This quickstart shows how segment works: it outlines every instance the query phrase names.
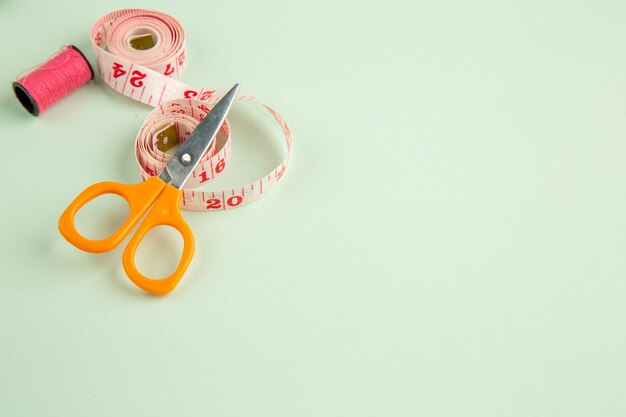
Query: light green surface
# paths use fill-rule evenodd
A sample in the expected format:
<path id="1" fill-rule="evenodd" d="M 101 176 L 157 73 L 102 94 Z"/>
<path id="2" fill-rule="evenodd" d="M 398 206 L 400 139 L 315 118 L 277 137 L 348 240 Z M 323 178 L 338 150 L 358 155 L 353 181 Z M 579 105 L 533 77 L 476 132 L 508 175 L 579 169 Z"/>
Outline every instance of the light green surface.
<path id="1" fill-rule="evenodd" d="M 0 270 L 0 416 L 296 416 L 300 417 L 463 416 L 626 416 L 626 11 L 623 2 L 386 1 L 367 7 L 363 1 L 265 2 L 147 2 L 9 1 L 0 1 L 1 70 L 2 182 Z M 134 135 L 149 109 L 107 89 L 100 81 L 88 84 L 35 119 L 20 109 L 8 86 L 19 71 L 40 62 L 65 43 L 75 43 L 93 59 L 87 35 L 92 22 L 108 11 L 133 5 L 171 12 L 187 27 L 189 66 L 182 79 L 195 85 L 225 88 L 239 81 L 243 90 L 276 106 L 291 123 L 295 134 L 293 157 L 283 182 L 272 194 L 254 205 L 224 213 L 184 213 L 198 240 L 195 259 L 182 284 L 167 298 L 147 297 L 127 280 L 121 267 L 121 249 L 102 255 L 84 254 L 66 243 L 55 229 L 58 216 L 75 195 L 90 183 L 103 180 L 137 181 L 132 150 Z M 269 117 L 243 104 L 234 110 L 235 162 L 220 183 L 237 185 L 262 173 L 279 158 L 281 139 Z M 150 240 L 153 250 L 161 247 L 159 236 Z"/>

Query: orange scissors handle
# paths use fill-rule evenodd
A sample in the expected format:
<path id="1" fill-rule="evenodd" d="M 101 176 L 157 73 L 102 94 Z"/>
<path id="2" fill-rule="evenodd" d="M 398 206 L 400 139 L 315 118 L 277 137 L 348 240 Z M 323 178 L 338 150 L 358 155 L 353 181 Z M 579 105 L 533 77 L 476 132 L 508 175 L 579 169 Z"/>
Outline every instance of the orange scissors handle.
<path id="1" fill-rule="evenodd" d="M 113 182 L 104 182 L 92 185 L 79 194 L 62 215 L 59 221 L 59 229 L 62 235 L 71 243 L 78 248 L 90 252 L 104 252 L 114 249 L 129 234 L 132 229 L 141 219 L 146 212 L 148 213 L 125 249 L 122 260 L 124 268 L 128 276 L 137 286 L 151 293 L 161 295 L 169 293 L 177 285 L 190 263 L 195 249 L 193 233 L 184 220 L 180 212 L 180 202 L 182 195 L 182 191 L 153 176 L 143 183 L 129 185 Z M 135 253 L 141 241 L 150 229 L 162 225 L 174 227 L 182 235 L 184 244 L 182 257 L 177 268 L 170 276 L 163 279 L 150 279 L 139 272 L 134 263 Z M 90 201 L 104 194 L 117 194 L 128 202 L 130 209 L 129 216 L 119 229 L 109 237 L 101 240 L 94 240 L 86 238 L 77 231 L 74 220 L 77 212 Z"/>
<path id="2" fill-rule="evenodd" d="M 137 184 L 125 184 L 114 182 L 103 182 L 92 185 L 79 194 L 63 213 L 59 220 L 58 226 L 61 233 L 70 243 L 82 250 L 97 253 L 104 252 L 114 249 L 125 238 L 162 193 L 166 185 L 159 177 L 151 177 L 147 181 Z M 99 240 L 88 239 L 79 233 L 75 226 L 75 214 L 87 203 L 104 194 L 117 194 L 126 200 L 129 205 L 130 212 L 128 217 L 118 230 L 107 238 Z"/>
<path id="3" fill-rule="evenodd" d="M 180 212 L 180 202 L 182 195 L 182 191 L 170 185 L 166 185 L 162 193 L 126 247 L 122 258 L 122 262 L 127 275 L 136 285 L 145 290 L 154 294 L 163 295 L 173 290 L 180 280 L 190 263 L 194 254 L 195 246 L 193 233 L 184 220 Z M 136 251 L 141 241 L 150 229 L 162 225 L 171 226 L 177 230 L 183 238 L 184 245 L 182 255 L 176 270 L 168 277 L 161 279 L 150 279 L 139 272 L 134 261 Z"/>

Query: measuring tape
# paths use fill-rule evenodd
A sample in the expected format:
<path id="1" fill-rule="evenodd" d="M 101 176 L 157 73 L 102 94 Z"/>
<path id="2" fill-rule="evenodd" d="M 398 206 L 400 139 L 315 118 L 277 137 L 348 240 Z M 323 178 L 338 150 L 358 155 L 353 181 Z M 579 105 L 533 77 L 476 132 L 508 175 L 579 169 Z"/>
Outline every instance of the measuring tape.
<path id="1" fill-rule="evenodd" d="M 92 28 L 90 34 L 97 65 L 102 80 L 117 92 L 130 98 L 155 107 L 142 126 L 136 138 L 135 153 L 140 175 L 144 181 L 151 176 L 159 175 L 172 156 L 166 152 L 178 143 L 184 141 L 226 91 L 193 87 L 174 79 L 182 73 L 186 59 L 184 27 L 174 18 L 162 12 L 140 9 L 122 9 L 108 14 L 99 19 Z M 282 177 L 287 166 L 292 144 L 292 130 L 279 112 L 254 97 L 239 95 L 236 100 L 251 102 L 263 106 L 281 127 L 287 147 L 287 152 L 282 162 L 271 171 L 255 182 L 237 188 L 215 191 L 198 191 L 193 189 L 213 180 L 228 167 L 232 148 L 229 122 L 223 125 L 215 141 L 183 188 L 182 209 L 196 211 L 225 210 L 243 206 L 257 200 L 268 193 Z"/>

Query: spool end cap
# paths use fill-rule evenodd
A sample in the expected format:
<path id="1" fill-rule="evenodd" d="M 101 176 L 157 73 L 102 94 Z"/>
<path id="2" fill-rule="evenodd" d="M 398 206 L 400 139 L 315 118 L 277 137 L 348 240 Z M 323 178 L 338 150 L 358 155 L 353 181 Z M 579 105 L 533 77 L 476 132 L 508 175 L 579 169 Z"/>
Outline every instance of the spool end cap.
<path id="1" fill-rule="evenodd" d="M 19 82 L 16 81 L 12 83 L 13 90 L 16 97 L 22 105 L 31 115 L 35 116 L 39 116 L 39 109 L 34 99 L 31 95 Z"/>

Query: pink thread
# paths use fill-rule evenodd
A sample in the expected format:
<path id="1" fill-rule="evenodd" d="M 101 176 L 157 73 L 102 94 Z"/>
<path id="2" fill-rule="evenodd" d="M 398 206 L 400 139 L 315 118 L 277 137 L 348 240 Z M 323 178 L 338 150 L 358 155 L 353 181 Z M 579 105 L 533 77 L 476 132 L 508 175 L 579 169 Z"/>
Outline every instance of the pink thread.
<path id="1" fill-rule="evenodd" d="M 93 78 L 93 72 L 89 64 L 82 54 L 75 47 L 68 45 L 62 47 L 60 51 L 38 66 L 25 76 L 17 79 L 17 83 L 14 83 L 14 89 L 17 97 L 27 110 L 33 115 L 37 115 L 65 96 L 83 85 Z"/>

